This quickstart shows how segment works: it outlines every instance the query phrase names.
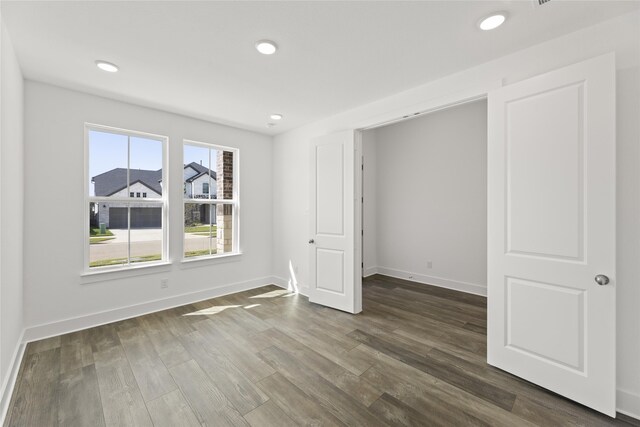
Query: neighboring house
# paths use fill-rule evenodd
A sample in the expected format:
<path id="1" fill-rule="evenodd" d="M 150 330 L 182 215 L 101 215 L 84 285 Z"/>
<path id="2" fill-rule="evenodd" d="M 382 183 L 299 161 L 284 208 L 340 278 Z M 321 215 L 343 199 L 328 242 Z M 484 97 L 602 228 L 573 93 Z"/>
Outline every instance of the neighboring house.
<path id="1" fill-rule="evenodd" d="M 184 166 L 183 177 L 184 186 L 183 190 L 185 198 L 200 199 L 217 198 L 217 189 L 216 172 L 209 169 L 197 163 L 193 162 Z M 216 224 L 215 205 L 193 204 L 185 204 L 184 219 L 186 226 L 209 223 L 211 218 L 212 223 Z M 211 175 L 211 183 L 209 179 L 209 172 Z"/>
<path id="2" fill-rule="evenodd" d="M 197 163 L 193 162 L 184 166 L 184 195 L 188 198 L 198 199 L 201 198 L 207 199 L 210 195 L 215 199 L 217 194 L 216 187 L 216 172 L 209 169 Z M 211 186 L 209 182 L 209 173 L 211 173 L 212 181 Z"/>
<path id="3" fill-rule="evenodd" d="M 129 185 L 127 189 L 127 168 L 115 168 L 92 178 L 95 196 L 102 197 L 132 197 L 137 199 L 158 198 L 162 196 L 162 170 L 149 170 L 133 169 L 129 170 Z M 214 199 L 216 195 L 216 172 L 196 163 L 191 163 L 184 166 L 185 196 L 192 198 L 208 198 L 210 192 Z M 152 202 L 141 202 L 131 209 L 131 228 L 160 228 L 162 224 L 162 209 Z M 97 210 L 96 224 L 104 223 L 108 229 L 127 228 L 127 205 L 123 202 L 114 202 L 106 203 L 102 202 Z M 187 220 L 191 222 L 209 222 L 208 212 L 204 206 L 199 206 L 196 213 L 190 212 Z M 212 181 L 209 185 L 209 174 L 211 174 Z"/>

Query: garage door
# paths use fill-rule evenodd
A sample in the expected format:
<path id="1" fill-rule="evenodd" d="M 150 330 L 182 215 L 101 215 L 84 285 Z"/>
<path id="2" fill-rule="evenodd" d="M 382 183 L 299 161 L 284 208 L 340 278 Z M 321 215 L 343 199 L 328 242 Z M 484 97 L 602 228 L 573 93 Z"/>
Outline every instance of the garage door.
<path id="1" fill-rule="evenodd" d="M 131 208 L 131 228 L 161 228 L 162 224 L 162 208 Z M 109 228 L 120 229 L 127 229 L 127 208 L 113 208 L 110 208 L 109 215 Z"/>
<path id="2" fill-rule="evenodd" d="M 109 209 L 109 228 L 116 229 L 124 229 L 128 228 L 127 213 L 127 208 L 123 208 L 121 207 L 117 208 L 113 207 Z"/>
<path id="3" fill-rule="evenodd" d="M 162 228 L 162 208 L 131 208 L 131 228 Z"/>

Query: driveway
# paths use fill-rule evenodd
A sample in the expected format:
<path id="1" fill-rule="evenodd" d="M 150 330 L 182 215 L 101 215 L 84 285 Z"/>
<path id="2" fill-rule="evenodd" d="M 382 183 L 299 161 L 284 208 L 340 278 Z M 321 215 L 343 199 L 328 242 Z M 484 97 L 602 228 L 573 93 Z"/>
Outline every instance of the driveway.
<path id="1" fill-rule="evenodd" d="M 131 229 L 131 242 L 154 241 L 162 241 L 162 228 L 149 228 L 147 229 Z M 105 242 L 106 244 L 126 243 L 128 240 L 128 229 L 110 229 L 110 230 L 116 238 Z"/>
<path id="2" fill-rule="evenodd" d="M 128 254 L 128 230 L 124 229 L 110 229 L 115 238 L 101 243 L 90 245 L 90 262 L 108 259 L 127 258 Z M 131 257 L 137 257 L 162 254 L 162 229 L 156 228 L 151 229 L 131 229 Z M 184 241 L 184 251 L 195 251 L 204 250 L 209 248 L 209 240 L 212 240 L 211 244 L 215 247 L 216 242 L 215 238 L 211 239 L 207 236 L 187 234 Z"/>

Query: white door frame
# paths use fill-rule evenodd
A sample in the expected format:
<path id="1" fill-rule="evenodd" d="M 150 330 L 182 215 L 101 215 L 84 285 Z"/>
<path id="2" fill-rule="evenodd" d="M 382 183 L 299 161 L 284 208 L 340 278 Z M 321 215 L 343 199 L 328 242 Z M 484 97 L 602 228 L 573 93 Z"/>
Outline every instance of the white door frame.
<path id="1" fill-rule="evenodd" d="M 362 167 L 363 155 L 363 139 L 361 134 L 365 131 L 412 119 L 447 109 L 488 98 L 489 92 L 502 86 L 502 82 L 496 82 L 462 92 L 455 92 L 447 96 L 430 99 L 413 107 L 408 107 L 414 109 L 412 113 L 381 118 L 380 116 L 360 123 L 359 127 L 355 128 L 356 138 L 355 142 L 356 156 L 360 166 L 356 167 L 355 180 L 356 207 L 355 212 L 356 247 L 355 260 L 355 273 L 359 278 L 355 283 L 356 287 L 362 287 L 363 263 L 363 253 L 362 249 L 363 237 L 363 198 L 363 171 Z M 396 111 L 389 114 L 397 114 Z M 362 301 L 359 305 L 362 309 Z"/>

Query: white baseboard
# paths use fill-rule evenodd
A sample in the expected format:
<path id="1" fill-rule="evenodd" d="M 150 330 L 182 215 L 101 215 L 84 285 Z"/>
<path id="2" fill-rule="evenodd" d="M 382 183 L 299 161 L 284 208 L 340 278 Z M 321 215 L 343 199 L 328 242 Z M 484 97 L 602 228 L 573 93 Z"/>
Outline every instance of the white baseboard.
<path id="1" fill-rule="evenodd" d="M 626 390 L 618 389 L 617 392 L 617 412 L 631 417 L 640 420 L 640 395 L 631 392 Z"/>
<path id="2" fill-rule="evenodd" d="M 256 288 L 273 283 L 273 277 L 269 276 L 195 292 L 173 296 L 168 298 L 160 299 L 115 309 L 33 326 L 26 328 L 24 335 L 24 342 L 30 342 L 89 328 L 147 314 L 229 294 Z"/>
<path id="3" fill-rule="evenodd" d="M 272 279 L 272 283 L 284 289 L 289 289 L 289 285 L 287 280 L 281 277 L 277 276 L 273 276 Z"/>
<path id="4" fill-rule="evenodd" d="M 26 346 L 24 340 L 25 330 L 23 330 L 20 336 L 13 354 L 6 377 L 2 385 L 0 392 L 0 425 L 4 425 L 7 413 L 18 375 L 20 366 L 23 358 Z"/>
<path id="5" fill-rule="evenodd" d="M 377 273 L 383 275 L 406 280 L 410 280 L 415 282 L 432 285 L 464 292 L 483 296 L 487 296 L 487 291 L 486 286 L 478 284 L 452 280 L 443 278 L 424 275 L 404 271 L 385 267 L 375 267 Z"/>
<path id="6" fill-rule="evenodd" d="M 368 277 L 378 273 L 378 271 L 377 267 L 368 267 L 363 270 L 363 277 Z"/>
<path id="7" fill-rule="evenodd" d="M 291 285 L 287 279 L 277 276 L 272 276 L 272 283 L 278 286 L 289 290 L 296 291 L 301 294 L 308 297 L 308 288 L 299 284 L 298 284 L 296 289 Z"/>

